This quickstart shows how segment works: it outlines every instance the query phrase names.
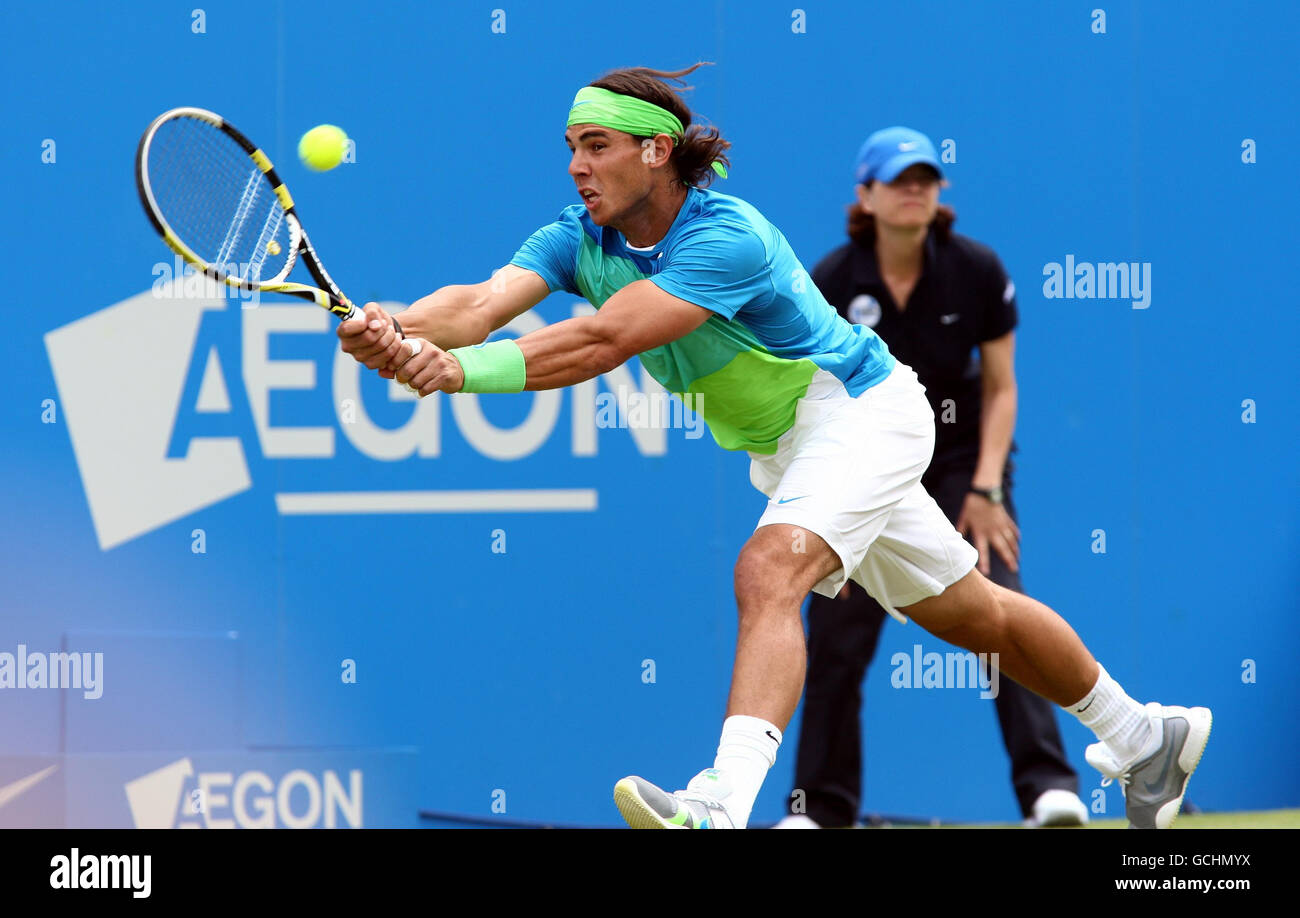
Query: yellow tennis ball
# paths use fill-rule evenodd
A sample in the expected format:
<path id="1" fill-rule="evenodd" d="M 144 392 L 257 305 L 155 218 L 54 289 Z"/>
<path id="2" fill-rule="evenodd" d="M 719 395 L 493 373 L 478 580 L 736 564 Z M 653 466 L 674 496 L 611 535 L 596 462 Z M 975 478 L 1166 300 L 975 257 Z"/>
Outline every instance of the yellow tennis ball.
<path id="1" fill-rule="evenodd" d="M 315 171 L 327 171 L 341 164 L 347 145 L 347 136 L 343 130 L 334 125 L 324 124 L 315 127 L 304 134 L 299 143 L 298 149 L 299 157 L 306 166 Z"/>

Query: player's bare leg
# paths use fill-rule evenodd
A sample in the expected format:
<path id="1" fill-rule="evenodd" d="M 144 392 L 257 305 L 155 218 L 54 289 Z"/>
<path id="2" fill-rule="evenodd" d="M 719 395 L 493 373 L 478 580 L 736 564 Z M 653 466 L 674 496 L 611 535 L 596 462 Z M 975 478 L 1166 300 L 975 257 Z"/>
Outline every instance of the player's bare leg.
<path id="1" fill-rule="evenodd" d="M 899 610 L 935 635 L 976 653 L 996 653 L 1000 672 L 1063 707 L 1096 733 L 1100 742 L 1088 747 L 1086 759 L 1109 779 L 1119 779 L 1124 789 L 1129 823 L 1143 828 L 1169 828 L 1177 817 L 1190 775 L 1195 769 L 1208 740 L 1212 719 L 1209 709 L 1138 704 L 1107 674 L 1067 623 L 1043 603 L 988 582 L 978 571 L 973 571 L 940 594 Z"/>
<path id="2" fill-rule="evenodd" d="M 1100 666 L 1070 626 L 1057 613 L 1038 601 L 992 583 L 975 569 L 941 593 L 899 610 L 929 632 L 956 645 L 978 653 L 997 653 L 1000 671 L 1022 685 L 1064 707 L 1084 697 L 1097 682 Z"/>
<path id="3" fill-rule="evenodd" d="M 764 718 L 783 730 L 793 715 L 803 688 L 806 666 L 806 643 L 800 611 L 804 599 L 814 585 L 842 566 L 839 557 L 819 536 L 795 526 L 782 524 L 759 527 L 741 551 L 735 571 L 735 592 L 739 613 L 737 647 L 727 714 Z"/>
<path id="4" fill-rule="evenodd" d="M 614 800 L 628 823 L 635 828 L 744 827 L 766 773 L 774 761 L 782 733 L 797 706 L 803 686 L 806 664 L 805 639 L 800 611 L 804 599 L 814 585 L 842 566 L 839 558 L 821 537 L 788 523 L 760 526 L 742 549 L 735 570 L 735 590 L 739 612 L 739 630 L 730 697 L 714 767 L 699 773 L 684 790 L 670 795 L 636 775 L 617 782 Z"/>

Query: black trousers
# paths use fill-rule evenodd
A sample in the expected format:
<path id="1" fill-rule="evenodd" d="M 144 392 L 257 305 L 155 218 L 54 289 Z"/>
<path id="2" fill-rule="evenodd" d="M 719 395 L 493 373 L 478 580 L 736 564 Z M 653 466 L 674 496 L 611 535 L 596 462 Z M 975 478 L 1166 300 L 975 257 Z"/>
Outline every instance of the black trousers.
<path id="1" fill-rule="evenodd" d="M 813 593 L 808 613 L 808 666 L 802 724 L 796 762 L 795 787 L 804 791 L 807 815 L 824 827 L 852 826 L 859 815 L 862 761 L 860 729 L 861 688 L 866 669 L 873 658 L 887 614 L 858 584 L 851 582 L 848 599 L 830 599 Z M 1029 816 L 1036 798 L 1048 789 L 1078 790 L 1078 777 L 1066 759 L 1055 716 L 1055 705 L 1004 676 L 995 703 L 1004 743 L 1009 756 L 1014 790 L 1023 815 Z M 974 467 L 968 463 L 931 466 L 922 482 L 948 518 L 956 523 L 971 482 Z M 1022 593 L 1020 578 L 993 551 L 989 579 L 1002 586 Z M 1010 476 L 1004 481 L 1005 507 L 1014 520 Z"/>

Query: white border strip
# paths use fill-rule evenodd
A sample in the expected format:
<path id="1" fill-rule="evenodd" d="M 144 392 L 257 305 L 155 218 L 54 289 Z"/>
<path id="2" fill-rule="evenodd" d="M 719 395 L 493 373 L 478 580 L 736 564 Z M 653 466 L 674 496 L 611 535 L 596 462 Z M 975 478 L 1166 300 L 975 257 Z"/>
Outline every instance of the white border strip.
<path id="1" fill-rule="evenodd" d="M 307 492 L 276 494 L 277 511 L 282 515 L 393 514 L 428 513 L 594 511 L 598 505 L 598 492 L 594 489 L 532 489 L 528 490 Z"/>

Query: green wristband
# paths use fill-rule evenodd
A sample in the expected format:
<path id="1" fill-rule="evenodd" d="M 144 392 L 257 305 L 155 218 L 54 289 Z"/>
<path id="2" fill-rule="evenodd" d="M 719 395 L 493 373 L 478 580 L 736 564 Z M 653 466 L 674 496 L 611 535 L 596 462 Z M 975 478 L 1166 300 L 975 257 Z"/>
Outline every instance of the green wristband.
<path id="1" fill-rule="evenodd" d="M 526 383 L 526 371 L 524 357 L 515 340 L 505 339 L 494 342 L 453 349 L 448 352 L 458 360 L 464 372 L 464 384 L 461 391 L 468 393 L 515 393 L 523 391 Z"/>

